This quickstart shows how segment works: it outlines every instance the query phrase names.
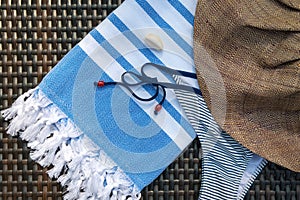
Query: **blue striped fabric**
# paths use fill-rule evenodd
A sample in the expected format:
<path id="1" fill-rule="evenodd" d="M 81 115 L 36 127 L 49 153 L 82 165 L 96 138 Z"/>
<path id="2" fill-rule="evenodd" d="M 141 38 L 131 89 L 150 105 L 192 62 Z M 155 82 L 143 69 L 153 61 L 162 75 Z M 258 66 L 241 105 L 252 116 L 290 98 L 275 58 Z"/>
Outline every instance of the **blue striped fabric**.
<path id="1" fill-rule="evenodd" d="M 141 102 L 136 99 L 124 88 L 119 86 L 113 87 L 109 86 L 99 89 L 95 88 L 94 82 L 99 80 L 120 82 L 122 74 L 127 71 L 139 73 L 143 64 L 150 62 L 194 73 L 193 52 L 193 17 L 196 6 L 196 0 L 183 1 L 127 0 L 98 26 L 93 30 L 74 48 L 59 63 L 44 79 L 39 87 L 47 97 L 65 113 L 80 129 L 86 135 L 97 145 L 118 165 L 140 190 L 150 183 L 192 142 L 196 135 L 194 130 L 184 115 L 175 95 L 174 91 L 167 89 L 166 99 L 163 104 L 163 108 L 158 115 L 154 115 L 154 107 L 162 98 L 161 94 L 152 102 Z M 145 41 L 145 37 L 149 34 L 156 34 L 162 41 L 164 46 L 163 51 L 152 49 Z M 145 96 L 153 95 L 153 89 L 148 87 L 133 88 L 137 94 Z M 155 74 L 160 81 L 173 83 L 173 78 L 160 72 Z M 197 86 L 197 81 L 193 80 L 190 85 Z"/>
<path id="2" fill-rule="evenodd" d="M 193 93 L 182 91 L 176 91 L 176 94 L 187 116 L 195 130 L 201 143 L 202 153 L 202 179 L 199 200 L 208 199 L 219 199 L 230 200 L 243 199 L 255 178 L 261 171 L 267 162 L 266 160 L 253 153 L 233 139 L 230 135 L 220 129 L 212 117 L 202 97 Z M 181 80 L 177 78 L 177 82 L 181 84 Z"/>
<path id="3" fill-rule="evenodd" d="M 139 73 L 145 63 L 154 63 L 195 74 L 195 69 L 193 59 L 193 18 L 198 0 L 170 0 L 166 1 L 148 0 L 127 0 L 93 30 L 59 62 L 57 66 L 46 76 L 36 90 L 19 99 L 16 107 L 3 113 L 8 119 L 16 113 L 22 113 L 25 119 L 28 113 L 18 109 L 26 104 L 35 116 L 30 116 L 30 120 L 35 120 L 48 127 L 47 133 L 61 139 L 60 143 L 50 144 L 54 138 L 43 138 L 38 141 L 30 141 L 33 146 L 43 146 L 42 150 L 37 149 L 33 155 L 37 161 L 56 164 L 50 173 L 54 177 L 58 177 L 60 173 L 59 181 L 64 185 L 68 185 L 68 193 L 66 199 L 87 199 L 88 197 L 109 199 L 112 194 L 116 199 L 118 195 L 123 199 L 127 198 L 126 193 L 134 185 L 132 195 L 141 190 L 155 179 L 196 137 L 196 132 L 202 144 L 203 154 L 203 172 L 200 199 L 241 199 L 258 173 L 264 165 L 266 161 L 235 142 L 229 135 L 221 131 L 210 115 L 201 96 L 196 96 L 190 93 L 167 90 L 163 108 L 157 115 L 153 112 L 155 107 L 163 97 L 159 95 L 156 99 L 150 102 L 142 102 L 133 97 L 131 93 L 121 86 L 106 86 L 102 88 L 97 88 L 94 83 L 99 80 L 120 82 L 122 74 L 127 71 Z M 148 34 L 153 34 L 160 38 L 163 43 L 163 51 L 156 50 L 147 45 L 145 39 Z M 164 82 L 175 83 L 171 76 L 155 71 L 150 71 L 159 81 Z M 134 92 L 146 97 L 154 93 L 153 87 L 135 87 Z M 182 77 L 182 83 L 197 88 L 199 87 L 196 78 Z M 17 118 L 9 130 L 14 135 L 24 128 Z M 52 116 L 58 117 L 56 122 L 46 124 Z M 92 183 L 102 182 L 98 186 L 105 189 L 105 194 Z M 49 147 L 43 145 L 44 139 L 52 147 L 51 151 L 45 150 Z M 99 163 L 114 167 L 103 170 Z M 34 140 L 32 136 L 28 136 L 28 129 L 22 137 Z M 31 101 L 38 104 L 36 110 L 32 109 Z M 32 130 L 35 125 L 28 123 L 28 127 Z M 66 152 L 60 154 L 63 149 L 69 149 L 70 153 Z M 114 180 L 110 177 L 118 177 L 122 180 Z M 125 182 L 125 186 L 119 185 L 119 181 Z M 66 174 L 60 174 L 62 169 L 66 170 Z M 122 195 L 117 192 L 121 190 L 126 192 Z M 49 103 L 43 107 L 43 101 Z M 40 133 L 36 130 L 36 134 L 40 137 Z M 123 172 L 127 175 L 124 179 Z M 29 99 L 29 103 L 23 102 Z M 53 158 L 55 153 L 57 160 Z"/>

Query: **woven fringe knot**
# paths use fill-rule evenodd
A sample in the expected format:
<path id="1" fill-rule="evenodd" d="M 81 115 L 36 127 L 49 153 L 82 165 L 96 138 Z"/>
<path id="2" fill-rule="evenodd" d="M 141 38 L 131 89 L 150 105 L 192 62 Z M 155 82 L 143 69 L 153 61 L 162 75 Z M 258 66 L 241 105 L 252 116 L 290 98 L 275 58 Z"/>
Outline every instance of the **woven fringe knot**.
<path id="1" fill-rule="evenodd" d="M 118 200 L 129 199 L 133 200 L 140 199 L 140 195 L 139 191 L 136 187 L 119 168 L 107 155 L 76 127 L 72 121 L 37 88 L 20 96 L 10 108 L 1 112 L 2 116 L 7 120 L 11 120 L 6 132 L 13 136 L 19 136 L 24 140 L 28 142 L 28 145 L 31 149 L 30 157 L 44 167 L 52 167 L 47 173 L 52 178 L 56 178 L 61 185 L 67 189 L 63 199 L 71 200 L 80 199 Z"/>

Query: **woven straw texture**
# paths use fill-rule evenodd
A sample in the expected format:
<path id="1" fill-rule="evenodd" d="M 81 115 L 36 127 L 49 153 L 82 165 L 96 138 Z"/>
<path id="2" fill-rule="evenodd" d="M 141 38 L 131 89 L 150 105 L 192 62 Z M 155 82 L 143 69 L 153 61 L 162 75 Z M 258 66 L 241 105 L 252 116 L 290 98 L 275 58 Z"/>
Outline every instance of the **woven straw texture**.
<path id="1" fill-rule="evenodd" d="M 300 172 L 300 80 L 300 11 L 276 0 L 253 0 L 249 1 L 233 0 L 200 0 L 195 17 L 194 40 L 195 64 L 198 71 L 201 89 L 206 102 L 212 102 L 208 106 L 216 120 L 233 138 L 252 151 L 273 162 L 292 170 Z M 210 55 L 209 59 L 204 59 L 205 51 Z M 216 69 L 212 71 L 212 63 Z M 212 77 L 209 81 L 206 77 Z M 219 100 L 214 103 L 215 99 Z"/>
<path id="2" fill-rule="evenodd" d="M 34 1 L 9 0 L 5 1 L 0 0 L 0 106 L 0 110 L 9 107 L 16 98 L 27 90 L 36 86 L 53 66 L 94 27 L 99 23 L 123 1 L 120 0 L 103 0 L 99 1 L 91 0 L 58 0 L 46 1 L 42 0 Z M 50 180 L 46 173 L 47 169 L 43 169 L 29 158 L 29 150 L 23 142 L 16 138 L 9 137 L 5 132 L 6 123 L 1 118 L 0 125 L 0 199 L 6 200 L 15 199 L 62 199 L 63 190 L 55 180 Z M 199 143 L 196 139 L 192 145 L 159 176 L 153 183 L 142 191 L 143 200 L 197 200 L 201 179 L 201 161 L 200 156 L 201 152 Z M 270 163 L 255 181 L 245 199 L 255 200 L 264 199 L 300 200 L 300 173 L 295 173 Z"/>

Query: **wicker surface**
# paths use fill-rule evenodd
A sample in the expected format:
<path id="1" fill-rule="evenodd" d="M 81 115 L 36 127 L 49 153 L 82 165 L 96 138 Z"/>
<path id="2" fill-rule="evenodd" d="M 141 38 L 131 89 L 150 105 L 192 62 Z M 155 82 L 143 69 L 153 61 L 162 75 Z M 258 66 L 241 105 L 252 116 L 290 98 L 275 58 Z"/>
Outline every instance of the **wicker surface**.
<path id="1" fill-rule="evenodd" d="M 121 1 L 107 0 L 98 1 L 90 0 L 69 1 L 63 0 L 52 0 L 50 5 L 46 1 L 18 1 L 14 0 L 6 1 L 0 1 L 0 50 L 0 97 L 1 101 L 0 110 L 8 107 L 20 95 L 29 89 L 35 87 L 49 70 L 78 42 L 94 27 L 122 2 Z M 24 143 L 17 139 L 9 137 L 4 130 L 7 125 L 1 118 L 0 131 L 0 199 L 62 199 L 63 190 L 55 180 L 50 180 L 45 173 L 47 169 L 43 169 L 29 159 L 29 151 Z M 200 183 L 201 174 L 200 145 L 196 139 L 182 156 L 172 163 L 169 168 L 150 185 L 143 190 L 143 200 L 173 199 L 178 200 L 192 200 L 197 199 Z M 300 173 L 295 173 L 270 163 L 255 181 L 245 199 L 282 199 L 300 200 Z"/>

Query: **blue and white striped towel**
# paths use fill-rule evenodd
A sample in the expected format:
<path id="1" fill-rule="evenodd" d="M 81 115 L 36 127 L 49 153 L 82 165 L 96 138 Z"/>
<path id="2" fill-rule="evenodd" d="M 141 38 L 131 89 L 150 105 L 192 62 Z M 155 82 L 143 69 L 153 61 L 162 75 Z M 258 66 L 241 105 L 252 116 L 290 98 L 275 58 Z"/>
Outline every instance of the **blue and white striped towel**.
<path id="1" fill-rule="evenodd" d="M 100 80 L 121 82 L 121 74 L 127 71 L 139 73 L 143 64 L 148 63 L 153 63 L 195 74 L 193 59 L 193 21 L 197 0 L 171 0 L 167 1 L 145 0 L 127 0 L 84 38 L 78 45 L 71 50 L 43 80 L 39 86 L 18 98 L 11 108 L 1 112 L 3 116 L 11 121 L 7 132 L 13 136 L 18 135 L 28 142 L 28 146 L 32 149 L 31 157 L 43 166 L 53 166 L 48 172 L 50 177 L 57 178 L 60 183 L 68 189 L 64 199 L 139 199 L 141 190 L 158 176 L 189 144 L 197 136 L 195 131 L 182 109 L 173 90 L 167 89 L 166 99 L 159 114 L 154 114 L 153 109 L 163 96 L 160 95 L 152 102 L 142 102 L 133 97 L 125 88 L 118 86 L 108 86 L 100 89 L 95 86 L 93 82 Z M 159 51 L 152 48 L 144 41 L 148 34 L 153 34 L 159 37 L 163 44 L 163 50 Z M 153 94 L 153 89 L 148 87 L 137 87 L 134 92 L 147 96 Z M 156 77 L 161 81 L 174 83 L 172 78 L 160 72 Z M 181 79 L 191 87 L 197 87 L 197 80 L 188 77 Z M 202 176 L 205 184 L 206 176 Z M 204 184 L 203 194 L 206 189 Z"/>
<path id="2" fill-rule="evenodd" d="M 142 102 L 134 98 L 127 90 L 120 86 L 108 86 L 104 88 L 95 87 L 94 82 L 99 80 L 110 81 L 121 81 L 121 75 L 126 71 L 139 73 L 143 64 L 148 63 L 153 63 L 193 72 L 192 41 L 193 17 L 196 1 L 183 1 L 127 0 L 113 13 L 90 33 L 61 60 L 58 64 L 43 80 L 38 87 L 19 97 L 12 107 L 2 113 L 6 119 L 12 119 L 7 132 L 12 135 L 19 135 L 23 139 L 29 141 L 28 145 L 32 150 L 31 157 L 43 166 L 54 166 L 48 172 L 50 177 L 56 177 L 63 186 L 67 186 L 67 192 L 64 199 L 122 199 L 129 197 L 134 199 L 139 198 L 139 192 L 156 178 L 193 140 L 196 136 L 195 132 L 185 117 L 173 91 L 168 89 L 162 109 L 158 115 L 154 114 L 153 109 L 162 98 L 160 94 L 155 100 L 148 102 Z M 149 34 L 154 34 L 160 38 L 164 46 L 164 51 L 157 51 L 146 44 L 145 37 Z M 137 87 L 135 92 L 146 96 L 152 93 L 153 89 L 146 87 Z M 159 81 L 172 82 L 171 78 L 162 74 L 156 74 Z"/>

